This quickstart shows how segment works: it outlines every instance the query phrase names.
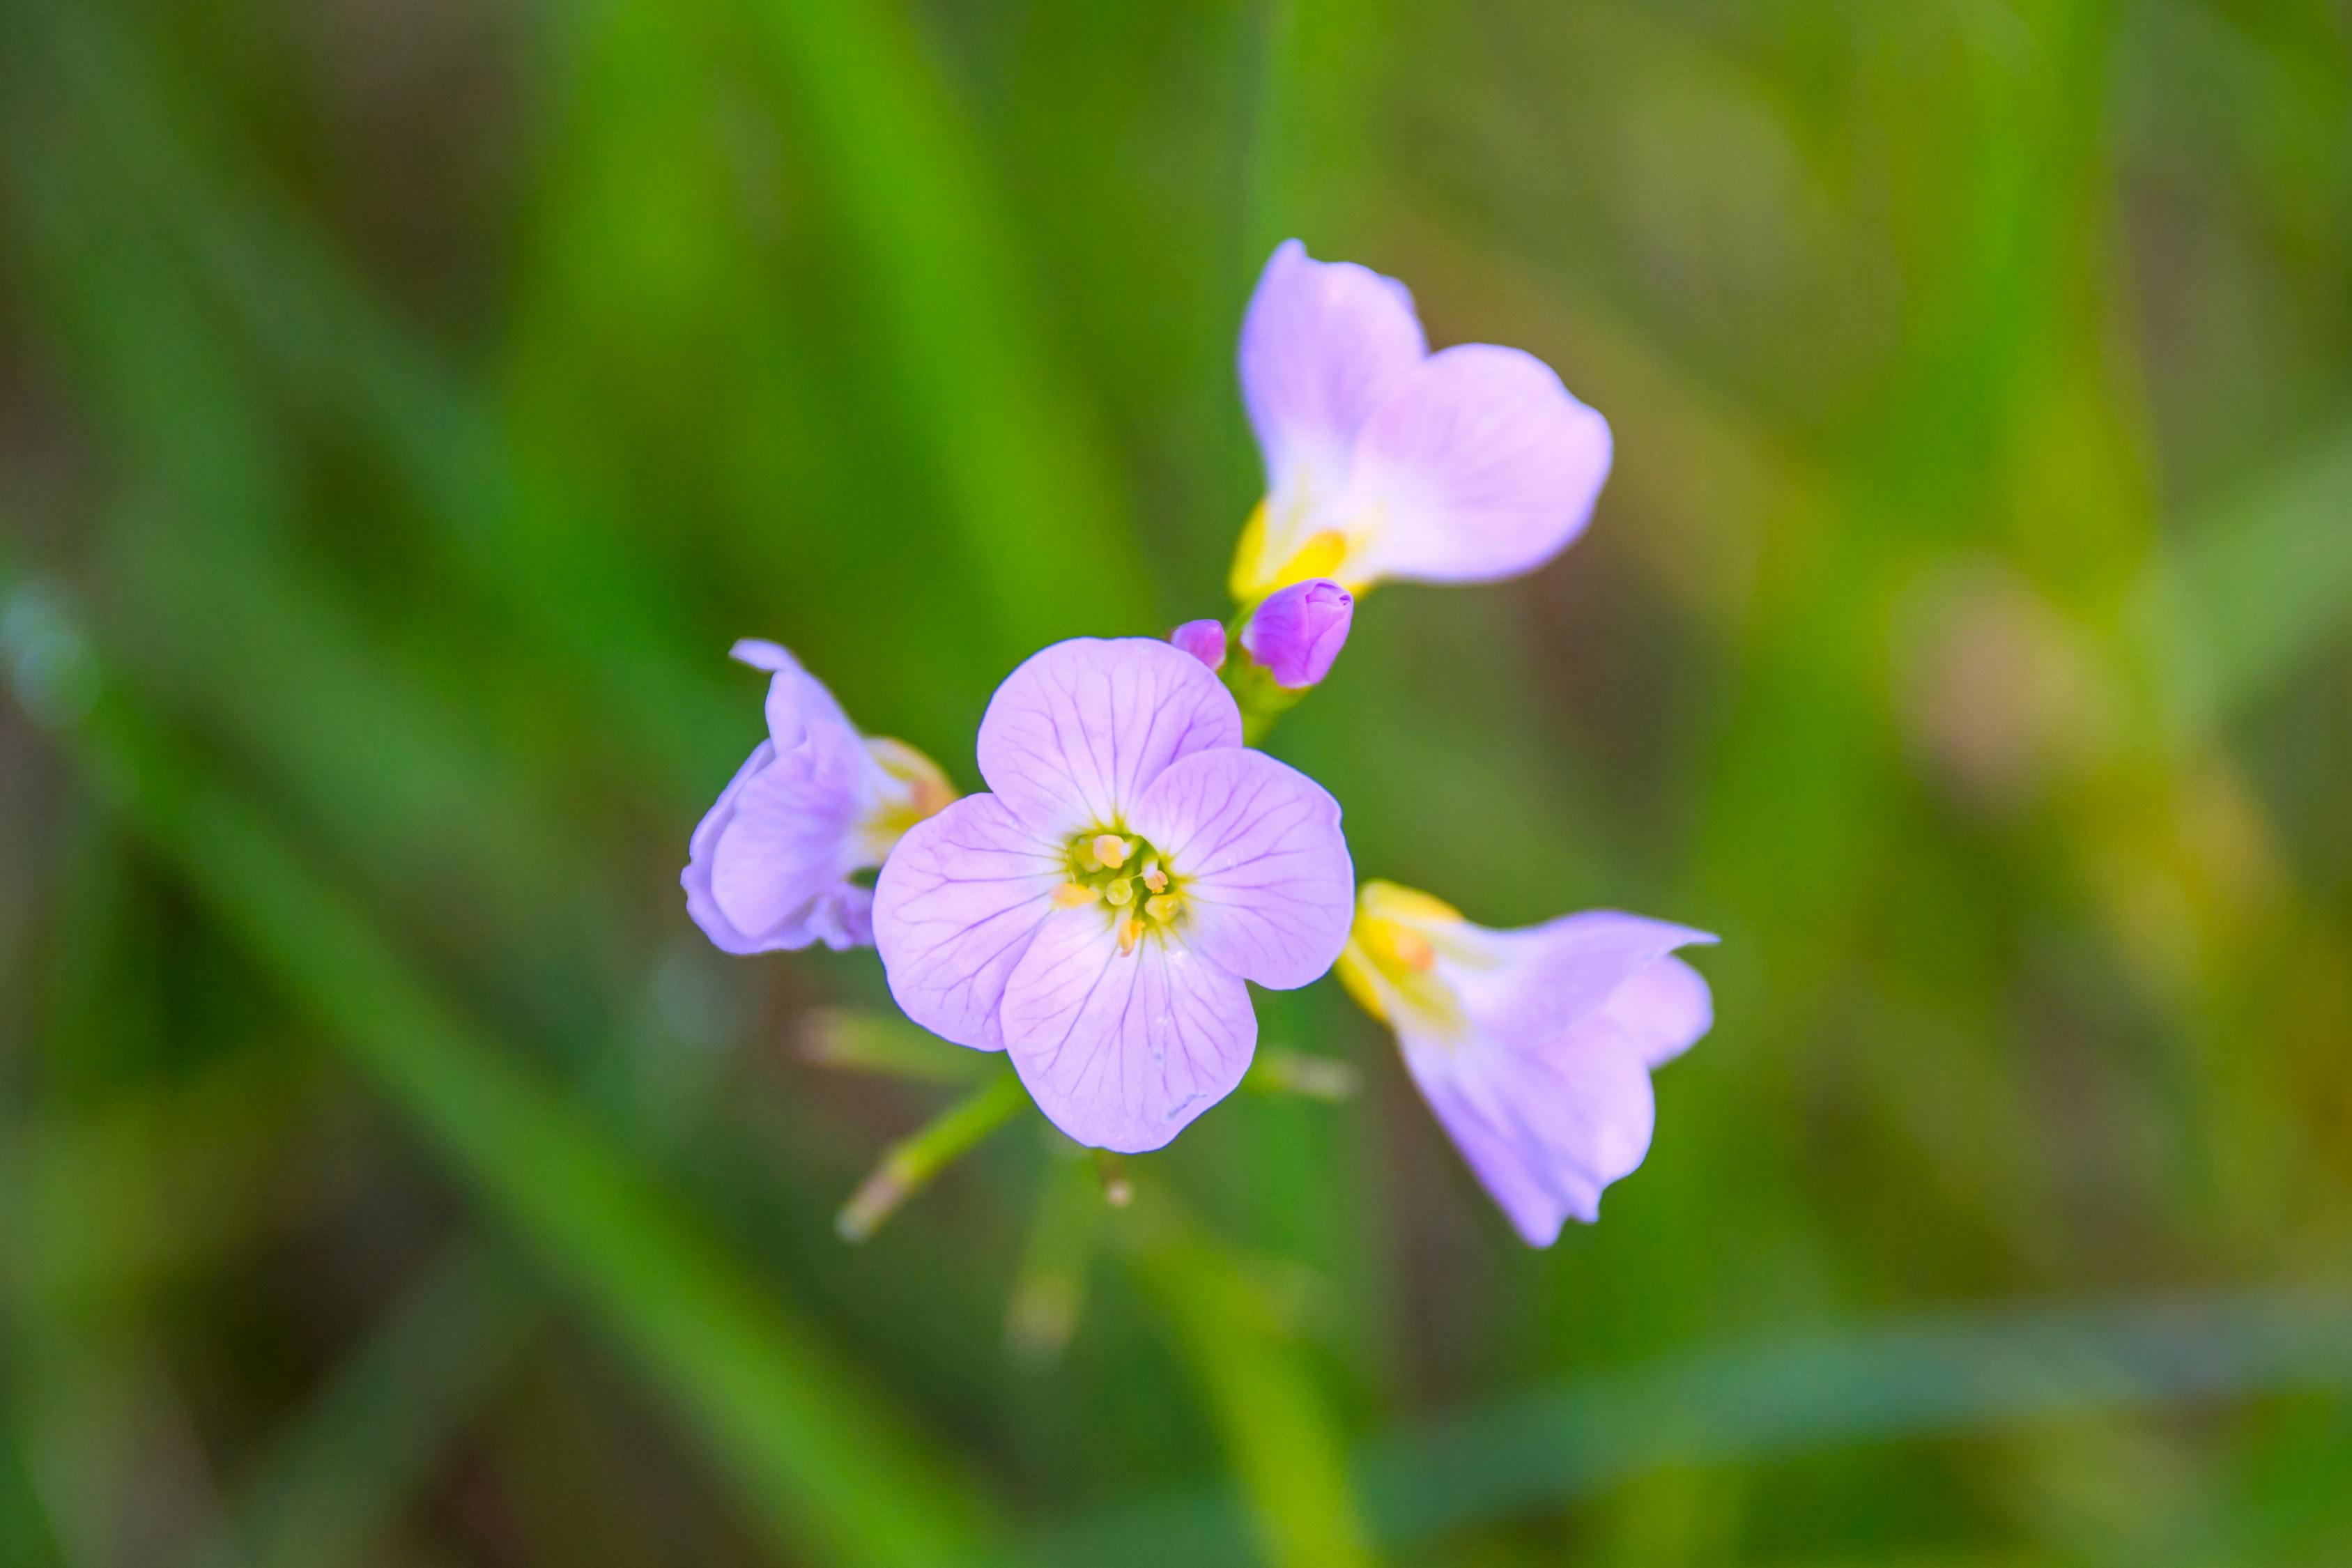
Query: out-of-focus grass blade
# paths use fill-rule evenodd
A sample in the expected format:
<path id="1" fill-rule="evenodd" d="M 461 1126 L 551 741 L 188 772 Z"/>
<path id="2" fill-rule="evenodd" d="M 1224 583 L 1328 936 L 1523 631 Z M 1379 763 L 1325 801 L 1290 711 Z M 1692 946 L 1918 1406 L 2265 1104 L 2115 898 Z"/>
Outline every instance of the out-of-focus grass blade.
<path id="1" fill-rule="evenodd" d="M 1372 1561 L 1357 1512 L 1338 1424 L 1263 1294 L 1229 1256 L 1204 1237 L 1173 1226 L 1138 1246 L 1129 1261 L 1171 1327 L 1204 1392 L 1244 1491 L 1265 1561 L 1278 1568 L 1357 1568 Z M 1115 1554 L 1102 1561 L 1133 1561 Z"/>
<path id="2" fill-rule="evenodd" d="M 986 1506 L 689 1218 L 478 1028 L 413 978 L 359 914 L 311 873 L 259 816 L 197 771 L 150 728 L 124 697 L 105 688 L 69 617 L 15 586 L 0 566 L 8 672 L 22 702 L 61 727 L 107 795 L 289 992 L 328 1026 L 332 1038 L 647 1368 L 739 1485 L 747 1510 L 784 1549 L 871 1564 L 966 1563 L 982 1556 L 993 1531 Z"/>
<path id="3" fill-rule="evenodd" d="M 842 5 L 824 0 L 765 0 L 756 11 L 777 49 L 803 128 L 820 152 L 829 196 L 872 289 L 866 305 L 913 415 L 928 427 L 993 598 L 1010 629 L 1031 643 L 1066 630 L 1075 588 L 1093 605 L 1148 605 L 1140 559 L 1119 518 L 1114 484 L 1097 441 L 1043 345 L 1045 337 L 983 151 L 930 64 L 905 10 L 896 5 Z"/>
<path id="4" fill-rule="evenodd" d="M 458 1427 L 470 1416 L 529 1341 L 540 1319 L 535 1300 L 510 1263 L 471 1240 L 456 1245 L 417 1281 L 278 1441 L 246 1483 L 224 1537 L 203 1543 L 186 1558 L 187 1568 L 330 1568 L 363 1560 Z"/>
<path id="5" fill-rule="evenodd" d="M 2336 430 L 2221 512 L 2206 519 L 2153 572 L 2141 595 L 2177 718 L 2193 731 L 2202 730 L 2260 694 L 2328 640 L 2352 633 L 2352 425 Z"/>
<path id="6" fill-rule="evenodd" d="M 1698 1352 L 1518 1396 L 1361 1446 L 1351 1470 L 1375 1542 L 1390 1551 L 1410 1549 L 1452 1529 L 1576 1501 L 1658 1468 L 1752 1460 L 1859 1441 L 1907 1440 L 1993 1431 L 2082 1414 L 2144 1412 L 2288 1393 L 2352 1394 L 2352 1289 L 2317 1288 L 2075 1308 L 2032 1307 L 1970 1314 L 1934 1314 L 1749 1348 Z M 1240 1564 L 1252 1559 L 1231 1497 L 1171 1498 L 1070 1527 L 1039 1543 L 1043 1563 Z"/>
<path id="7" fill-rule="evenodd" d="M 866 1008 L 827 1007 L 811 1009 L 802 1016 L 796 1037 L 798 1055 L 814 1065 L 950 1086 L 973 1084 L 999 1063 L 994 1056 L 956 1046 L 927 1032 L 898 1014 Z"/>
<path id="8" fill-rule="evenodd" d="M 64 1562 L 16 1433 L 16 1403 L 9 1397 L 0 1408 L 0 1561 L 15 1568 L 51 1568 Z"/>

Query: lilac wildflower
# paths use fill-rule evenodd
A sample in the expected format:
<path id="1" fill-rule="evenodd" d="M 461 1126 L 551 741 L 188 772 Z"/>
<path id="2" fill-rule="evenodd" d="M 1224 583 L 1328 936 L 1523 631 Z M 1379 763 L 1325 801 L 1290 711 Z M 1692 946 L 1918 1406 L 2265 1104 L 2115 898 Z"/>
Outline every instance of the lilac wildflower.
<path id="1" fill-rule="evenodd" d="M 1549 1246 L 1568 1217 L 1594 1222 L 1602 1188 L 1637 1168 L 1649 1149 L 1654 1112 L 1649 1073 L 1703 1037 L 1713 1021 L 1707 984 L 1673 950 L 1716 940 L 1702 931 L 1612 911 L 1585 911 L 1523 930 L 1496 931 L 1473 925 L 1450 907 L 1423 893 L 1376 880 L 1365 885 L 1339 975 L 1363 1006 L 1392 1026 L 1417 1086 L 1474 1172 L 1529 1245 Z"/>
<path id="2" fill-rule="evenodd" d="M 872 942 L 871 889 L 851 880 L 856 872 L 881 865 L 903 832 L 954 800 L 957 795 L 937 765 L 899 741 L 860 736 L 829 691 L 777 644 L 748 638 L 734 645 L 731 658 L 773 673 L 764 706 L 770 736 L 757 747 L 695 830 L 682 878 L 690 915 L 715 944 L 732 954 L 803 948 L 820 941 L 835 951 Z"/>
<path id="3" fill-rule="evenodd" d="M 1302 690 L 1318 684 L 1326 677 L 1349 636 L 1354 606 L 1353 595 L 1335 582 L 1317 577 L 1276 591 L 1257 606 L 1239 639 L 1253 659 L 1266 669 L 1276 685 L 1290 690 Z"/>
<path id="4" fill-rule="evenodd" d="M 992 699 L 977 736 L 978 766 L 993 793 L 967 797 L 908 833 L 881 871 L 873 911 L 877 942 L 894 997 L 915 1023 L 968 1047 L 1005 1050 L 1041 1110 L 1078 1142 L 1130 1153 L 1159 1148 L 1239 1083 L 1255 1048 L 1256 1026 L 1244 981 L 1282 990 L 1306 985 L 1328 969 L 1347 942 L 1354 879 L 1335 800 L 1304 774 L 1243 744 L 1235 700 L 1198 658 L 1163 641 L 1070 639 L 1040 651 L 1010 675 Z"/>
<path id="5" fill-rule="evenodd" d="M 1169 639 L 1173 646 L 1197 658 L 1212 672 L 1222 670 L 1227 653 L 1225 627 L 1215 619 L 1201 619 L 1185 623 L 1172 630 Z"/>
<path id="6" fill-rule="evenodd" d="M 1517 349 L 1470 343 L 1429 353 L 1409 294 L 1402 284 L 1355 264 L 1317 262 L 1290 239 L 1269 260 L 1247 311 L 1239 350 L 1242 390 L 1267 468 L 1269 491 L 1246 527 L 1232 571 L 1232 592 L 1244 606 L 1305 578 L 1332 577 L 1357 592 L 1383 578 L 1456 583 L 1498 580 L 1535 569 L 1565 547 L 1582 531 L 1612 463 L 1611 434 L 1603 417 L 1574 398 L 1544 363 Z"/>

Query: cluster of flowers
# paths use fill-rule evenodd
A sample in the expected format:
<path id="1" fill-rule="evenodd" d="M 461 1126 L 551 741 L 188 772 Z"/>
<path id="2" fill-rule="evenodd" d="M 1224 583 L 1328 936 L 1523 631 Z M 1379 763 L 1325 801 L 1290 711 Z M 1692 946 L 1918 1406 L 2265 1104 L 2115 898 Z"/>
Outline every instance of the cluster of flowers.
<path id="1" fill-rule="evenodd" d="M 1241 386 L 1268 469 L 1269 491 L 1247 524 L 1233 567 L 1239 655 L 1216 620 L 1190 622 L 1168 638 L 1070 639 L 1030 657 L 997 689 L 977 731 L 977 763 L 989 793 L 959 797 L 940 767 L 901 742 L 860 735 L 823 685 L 772 643 L 739 643 L 734 657 L 770 672 L 768 734 L 695 831 L 684 880 L 692 918 L 727 952 L 875 944 L 896 1001 L 916 1024 L 962 1047 L 1005 1052 L 1043 1113 L 1077 1142 L 1125 1153 L 1159 1149 L 1240 1083 L 1257 1043 L 1247 984 L 1296 989 L 1336 968 L 1349 993 L 1396 1032 L 1409 1072 L 1480 1180 L 1530 1244 L 1550 1244 L 1569 1216 L 1593 1221 L 1602 1189 L 1640 1164 L 1653 1131 L 1650 1070 L 1694 1043 L 1712 1022 L 1708 988 L 1675 950 L 1714 940 L 1700 931 L 1612 911 L 1579 912 L 1528 930 L 1485 930 L 1433 897 L 1376 879 L 1358 887 L 1336 800 L 1307 775 L 1244 743 L 1329 671 L 1348 636 L 1357 595 L 1381 579 L 1481 583 L 1535 570 L 1581 532 L 1611 465 L 1610 429 L 1532 355 L 1483 343 L 1429 352 L 1406 289 L 1360 266 L 1317 262 L 1294 240 L 1277 249 L 1257 286 L 1241 334 Z"/>

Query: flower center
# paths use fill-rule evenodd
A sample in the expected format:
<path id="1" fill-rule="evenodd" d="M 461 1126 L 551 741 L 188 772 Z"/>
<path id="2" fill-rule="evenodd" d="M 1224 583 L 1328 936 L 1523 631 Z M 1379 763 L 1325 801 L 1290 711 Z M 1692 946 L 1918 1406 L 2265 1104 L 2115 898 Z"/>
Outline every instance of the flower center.
<path id="1" fill-rule="evenodd" d="M 1122 953 L 1132 952 L 1146 935 L 1163 934 L 1182 917 L 1181 880 L 1159 850 L 1139 837 L 1106 828 L 1075 836 L 1068 846 L 1069 879 L 1054 889 L 1053 900 L 1064 908 L 1101 907 L 1114 924 Z"/>

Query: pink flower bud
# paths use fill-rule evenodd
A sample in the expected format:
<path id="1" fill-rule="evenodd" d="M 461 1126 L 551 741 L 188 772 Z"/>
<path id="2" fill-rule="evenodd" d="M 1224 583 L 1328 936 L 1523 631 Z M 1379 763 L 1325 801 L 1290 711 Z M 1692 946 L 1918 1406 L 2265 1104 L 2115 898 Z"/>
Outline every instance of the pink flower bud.
<path id="1" fill-rule="evenodd" d="M 1179 649 L 1194 657 L 1213 671 L 1221 669 L 1226 656 L 1226 637 L 1223 625 L 1213 619 L 1202 619 L 1186 623 L 1175 628 L 1169 639 Z"/>
<path id="2" fill-rule="evenodd" d="M 1311 579 L 1274 593 L 1258 608 L 1242 633 L 1242 645 L 1257 663 L 1266 668 L 1278 686 L 1301 690 L 1323 680 L 1347 639 L 1352 618 L 1353 596 L 1337 583 L 1327 579 Z"/>

